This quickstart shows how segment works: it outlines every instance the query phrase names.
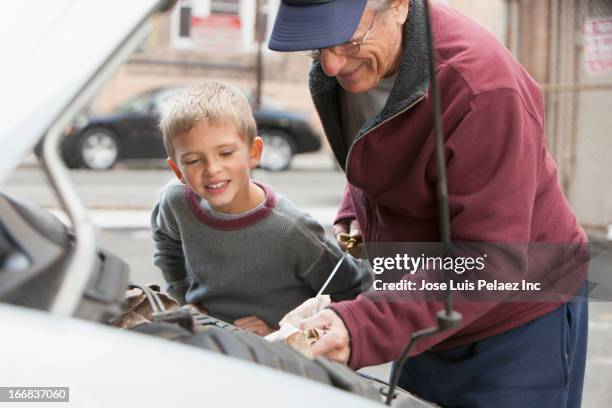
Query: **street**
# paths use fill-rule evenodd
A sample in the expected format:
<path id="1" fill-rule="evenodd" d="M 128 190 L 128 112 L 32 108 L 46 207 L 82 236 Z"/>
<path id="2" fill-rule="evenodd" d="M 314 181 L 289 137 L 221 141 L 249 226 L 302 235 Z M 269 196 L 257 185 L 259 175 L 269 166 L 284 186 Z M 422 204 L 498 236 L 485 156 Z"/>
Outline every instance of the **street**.
<path id="1" fill-rule="evenodd" d="M 92 220 L 99 228 L 99 244 L 119 255 L 130 264 L 132 279 L 138 282 L 161 282 L 161 274 L 152 264 L 152 243 L 148 230 L 150 212 L 156 201 L 159 190 L 174 178 L 173 172 L 161 162 L 144 163 L 151 168 L 145 169 L 143 163 L 125 165 L 109 172 L 98 172 L 83 170 L 74 170 L 70 172 L 81 198 L 89 210 Z M 257 169 L 253 174 L 254 178 L 273 187 L 309 213 L 326 227 L 330 227 L 344 187 L 344 177 L 342 172 L 336 171 L 330 155 L 325 153 L 296 156 L 291 171 L 275 173 Z M 4 192 L 32 202 L 49 209 L 66 221 L 65 215 L 57 211 L 59 204 L 43 173 L 35 163 L 29 162 L 27 166 L 19 167 L 1 188 Z"/>
<path id="2" fill-rule="evenodd" d="M 163 283 L 162 276 L 152 264 L 153 247 L 148 228 L 148 213 L 156 200 L 157 192 L 174 176 L 159 163 L 154 169 L 148 169 L 126 166 L 108 172 L 76 171 L 71 172 L 79 193 L 99 227 L 99 245 L 121 257 L 131 266 L 131 280 L 140 283 Z M 275 174 L 258 169 L 254 173 L 254 178 L 271 186 L 311 213 L 325 226 L 330 226 L 343 189 L 344 181 L 343 173 L 335 169 L 330 156 L 326 154 L 316 154 L 301 158 L 297 157 L 292 170 Z M 587 372 L 583 406 L 591 408 L 609 407 L 612 395 L 612 302 L 591 302 Z M 58 209 L 57 201 L 40 169 L 35 165 L 31 164 L 17 169 L 1 187 L 2 191 L 52 209 Z M 599 290 L 608 300 L 612 299 L 612 293 L 605 291 L 612 288 L 612 276 L 609 272 L 612 260 L 609 248 L 604 245 L 599 248 L 604 252 L 593 261 L 600 284 Z M 388 375 L 389 365 L 365 370 L 383 378 Z"/>

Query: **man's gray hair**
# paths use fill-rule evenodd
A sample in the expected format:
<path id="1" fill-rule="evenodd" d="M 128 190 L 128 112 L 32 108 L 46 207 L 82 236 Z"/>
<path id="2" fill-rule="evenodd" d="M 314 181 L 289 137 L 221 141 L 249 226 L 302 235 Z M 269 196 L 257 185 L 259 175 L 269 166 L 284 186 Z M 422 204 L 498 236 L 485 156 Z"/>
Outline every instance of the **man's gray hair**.
<path id="1" fill-rule="evenodd" d="M 386 10 L 390 8 L 392 3 L 393 3 L 393 0 L 368 0 L 366 6 L 369 10 L 376 11 L 382 11 Z"/>

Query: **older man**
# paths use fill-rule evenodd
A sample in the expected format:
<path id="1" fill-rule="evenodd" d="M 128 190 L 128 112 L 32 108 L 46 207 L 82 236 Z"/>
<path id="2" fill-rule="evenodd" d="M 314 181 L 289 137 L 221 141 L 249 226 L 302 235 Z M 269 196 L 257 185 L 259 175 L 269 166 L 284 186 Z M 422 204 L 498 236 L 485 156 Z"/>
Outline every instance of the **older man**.
<path id="1" fill-rule="evenodd" d="M 346 173 L 347 184 L 334 231 L 362 235 L 366 242 L 423 242 L 440 240 L 437 210 L 435 150 L 424 10 L 422 0 L 282 0 L 269 45 L 271 49 L 281 51 L 312 50 L 313 62 L 310 77 L 311 95 L 336 158 Z M 436 44 L 437 78 L 442 94 L 442 125 L 444 130 L 452 240 L 460 241 L 516 243 L 539 242 L 576 243 L 587 241 L 556 180 L 556 167 L 545 146 L 543 101 L 538 86 L 507 50 L 482 28 L 448 7 L 432 4 L 432 25 Z M 463 315 L 463 327 L 420 341 L 402 373 L 400 385 L 441 406 L 500 407 L 579 407 L 581 399 L 586 349 L 587 304 L 581 302 L 461 303 L 456 306 Z M 338 303 L 302 323 L 302 328 L 326 328 L 326 334 L 312 347 L 312 351 L 357 368 L 395 360 L 412 333 L 435 324 L 435 313 L 444 306 L 439 302 L 381 301 L 381 293 L 369 292 L 352 301 Z M 575 280 L 581 284 L 584 275 L 576 273 Z"/>

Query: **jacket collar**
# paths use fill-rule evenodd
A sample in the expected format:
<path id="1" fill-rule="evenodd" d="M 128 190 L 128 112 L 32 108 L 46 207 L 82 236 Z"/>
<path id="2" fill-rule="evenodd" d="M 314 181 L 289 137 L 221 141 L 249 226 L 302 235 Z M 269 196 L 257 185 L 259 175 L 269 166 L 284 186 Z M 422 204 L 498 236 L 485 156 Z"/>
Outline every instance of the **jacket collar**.
<path id="1" fill-rule="evenodd" d="M 425 10 L 421 0 L 410 0 L 408 18 L 404 28 L 404 42 L 400 65 L 397 76 L 386 104 L 379 114 L 366 122 L 356 136 L 355 140 L 385 120 L 395 115 L 413 104 L 426 93 L 429 86 L 428 49 L 426 38 Z M 339 113 L 339 85 L 336 79 L 328 76 L 323 72 L 320 62 L 314 62 L 311 67 L 309 79 L 310 91 L 316 108 L 333 151 L 341 167 L 345 168 L 348 151 L 344 144 Z"/>

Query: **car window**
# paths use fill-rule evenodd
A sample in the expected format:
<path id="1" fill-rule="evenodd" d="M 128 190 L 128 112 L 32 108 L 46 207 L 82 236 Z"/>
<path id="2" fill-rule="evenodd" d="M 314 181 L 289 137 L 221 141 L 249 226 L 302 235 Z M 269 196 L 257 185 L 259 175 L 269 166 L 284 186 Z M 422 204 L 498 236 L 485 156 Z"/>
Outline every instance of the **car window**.
<path id="1" fill-rule="evenodd" d="M 147 92 L 147 93 L 139 95 L 133 98 L 122 104 L 118 107 L 117 111 L 122 112 L 143 112 L 147 111 L 149 105 L 152 92 Z"/>
<path id="2" fill-rule="evenodd" d="M 261 102 L 261 109 L 276 110 L 283 110 L 287 107 L 281 102 L 262 95 Z M 254 96 L 252 90 L 247 88 L 242 88 L 241 90 L 246 97 L 252 107 L 253 103 Z"/>
<path id="3" fill-rule="evenodd" d="M 152 111 L 159 112 L 160 107 L 172 97 L 187 88 L 169 88 L 160 90 L 153 95 L 152 100 Z"/>

